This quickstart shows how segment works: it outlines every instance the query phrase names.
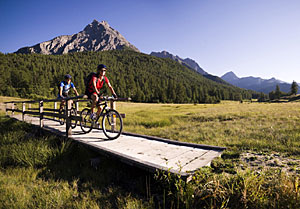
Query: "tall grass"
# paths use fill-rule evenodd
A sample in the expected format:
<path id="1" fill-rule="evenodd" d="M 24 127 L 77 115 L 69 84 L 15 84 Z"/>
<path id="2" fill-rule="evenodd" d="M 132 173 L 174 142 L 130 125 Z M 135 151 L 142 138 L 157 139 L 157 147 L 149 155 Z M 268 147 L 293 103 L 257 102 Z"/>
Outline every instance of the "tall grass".
<path id="1" fill-rule="evenodd" d="M 259 152 L 278 152 L 299 157 L 299 141 L 300 103 L 270 104 L 223 102 L 220 104 L 206 105 L 146 104 L 124 103 L 117 103 L 117 109 L 122 113 L 126 113 L 125 124 L 125 131 L 158 136 L 176 140 L 215 145 L 225 146 L 229 149 L 223 156 L 212 162 L 212 166 L 199 169 L 189 182 L 167 172 L 159 172 L 153 175 L 141 170 L 126 165 L 116 160 L 102 156 L 76 143 L 34 130 L 31 126 L 11 119 L 0 117 L 0 208 L 300 208 L 299 173 L 287 174 L 278 169 L 255 171 L 248 169 L 242 170 L 238 168 L 240 153 L 248 149 Z M 96 158 L 101 162 L 97 165 L 91 166 L 91 159 Z"/>
<path id="2" fill-rule="evenodd" d="M 138 182 L 142 189 L 145 182 L 142 179 L 145 174 L 143 171 L 138 170 L 133 173 L 129 172 L 131 168 L 115 160 L 100 156 L 96 153 L 76 143 L 44 133 L 34 129 L 30 125 L 10 119 L 4 117 L 0 117 L 0 208 L 135 208 L 146 208 L 151 206 L 152 202 L 147 202 L 142 198 L 130 193 L 137 188 L 130 186 L 122 186 L 128 183 Z M 100 165 L 96 168 L 91 165 L 90 159 L 100 157 Z"/>

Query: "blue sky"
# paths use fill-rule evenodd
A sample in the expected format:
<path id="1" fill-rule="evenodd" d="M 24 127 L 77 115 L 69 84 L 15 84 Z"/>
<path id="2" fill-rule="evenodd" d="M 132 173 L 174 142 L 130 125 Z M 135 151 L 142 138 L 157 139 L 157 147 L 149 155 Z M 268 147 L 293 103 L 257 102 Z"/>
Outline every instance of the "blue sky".
<path id="1" fill-rule="evenodd" d="M 173 54 L 181 57 L 194 59 L 204 70 L 212 74 L 220 76 L 229 71 L 234 71 L 238 77 L 253 76 L 268 79 L 272 77 L 288 82 L 296 81 L 300 82 L 299 72 L 300 68 L 300 0 L 294 0 L 112 0 L 108 1 L 98 0 L 0 0 L 0 52 L 5 53 L 11 53 L 24 46 L 30 46 L 53 38 L 60 35 L 70 35 L 80 31 L 95 19 L 99 21 L 106 20 L 112 28 L 117 30 L 143 53 L 166 50 Z"/>

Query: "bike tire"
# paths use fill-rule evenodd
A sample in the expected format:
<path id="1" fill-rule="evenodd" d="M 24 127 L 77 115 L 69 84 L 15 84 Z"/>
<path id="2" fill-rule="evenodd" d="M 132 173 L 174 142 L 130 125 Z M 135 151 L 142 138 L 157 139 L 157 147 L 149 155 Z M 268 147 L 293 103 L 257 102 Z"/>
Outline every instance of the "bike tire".
<path id="1" fill-rule="evenodd" d="M 59 118 L 59 121 L 60 125 L 64 125 L 65 121 L 65 119 L 63 118 Z M 59 112 L 60 115 L 65 115 L 65 109 L 60 109 Z"/>
<path id="2" fill-rule="evenodd" d="M 105 135 L 108 139 L 112 140 L 117 138 L 121 135 L 123 127 L 123 122 L 121 117 L 119 113 L 115 110 L 111 109 L 112 110 L 108 110 L 103 116 L 102 121 L 102 128 Z"/>
<path id="3" fill-rule="evenodd" d="M 93 122 L 90 118 L 91 111 L 90 113 L 91 110 L 87 108 L 86 108 L 82 110 L 80 115 L 81 117 L 80 126 L 83 132 L 85 133 L 89 133 L 92 129 L 94 125 L 94 120 Z"/>
<path id="4" fill-rule="evenodd" d="M 71 108 L 70 112 L 70 116 L 77 116 L 77 112 L 75 108 Z M 77 124 L 77 120 L 71 120 L 71 127 L 72 129 L 76 128 Z"/>

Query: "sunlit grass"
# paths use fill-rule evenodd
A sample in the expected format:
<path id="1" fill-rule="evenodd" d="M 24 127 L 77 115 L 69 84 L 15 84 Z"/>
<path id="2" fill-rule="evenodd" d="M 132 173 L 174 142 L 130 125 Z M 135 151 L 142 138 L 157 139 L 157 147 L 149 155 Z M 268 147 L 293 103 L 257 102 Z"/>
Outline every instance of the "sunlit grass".
<path id="1" fill-rule="evenodd" d="M 175 104 L 149 104 L 127 103 L 118 103 L 117 108 L 120 112 L 126 113 L 126 117 L 124 120 L 124 127 L 125 131 L 150 135 L 181 141 L 222 146 L 241 149 L 265 150 L 286 152 L 295 155 L 300 155 L 300 103 L 255 103 L 223 102 L 220 104 L 185 104 L 181 105 Z"/>
<path id="2" fill-rule="evenodd" d="M 158 104 L 122 102 L 117 102 L 117 110 L 121 113 L 126 113 L 126 117 L 124 120 L 124 131 L 156 136 L 170 139 L 180 141 L 220 146 L 236 149 L 285 152 L 291 155 L 300 155 L 300 102 L 282 103 L 271 103 L 243 102 L 223 101 L 219 104 Z M 44 108 L 54 108 L 53 102 L 45 103 Z M 86 107 L 85 103 L 79 103 L 81 109 Z M 2 98 L 2 102 L 10 99 Z M 18 108 L 21 109 L 21 104 L 17 104 Z M 33 104 L 32 107 L 37 107 L 37 104 Z"/>
<path id="3" fill-rule="evenodd" d="M 240 170 L 235 167 L 240 152 L 249 149 L 268 152 L 276 151 L 299 157 L 300 118 L 299 103 L 286 103 L 282 104 L 223 102 L 219 104 L 186 104 L 182 105 L 174 104 L 149 104 L 127 103 L 119 102 L 116 109 L 122 113 L 126 113 L 124 124 L 125 131 L 157 136 L 175 140 L 214 145 L 225 146 L 229 149 L 223 157 L 213 161 L 211 168 L 203 168 L 196 172 L 189 184 L 167 173 L 161 173 L 153 178 L 147 173 L 106 157 L 100 157 L 100 165 L 95 170 L 90 163 L 91 158 L 99 157 L 96 153 L 77 144 L 48 135 L 40 134 L 28 124 L 5 118 L 0 116 L 0 208 L 299 208 L 300 189 L 299 174 L 286 174 L 279 169 L 261 170 L 263 171 Z"/>

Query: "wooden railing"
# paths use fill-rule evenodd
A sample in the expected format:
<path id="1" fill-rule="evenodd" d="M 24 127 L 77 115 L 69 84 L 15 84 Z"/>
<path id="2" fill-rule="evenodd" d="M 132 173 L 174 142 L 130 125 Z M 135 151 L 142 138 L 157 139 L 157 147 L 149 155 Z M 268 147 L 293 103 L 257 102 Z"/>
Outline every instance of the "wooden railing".
<path id="1" fill-rule="evenodd" d="M 80 113 L 79 108 L 79 102 L 85 102 L 89 101 L 86 95 L 81 95 L 76 97 L 70 97 L 65 99 L 65 108 L 64 115 L 57 113 L 60 111 L 57 107 L 57 102 L 61 102 L 62 99 L 43 100 L 27 101 L 17 101 L 5 102 L 6 115 L 9 115 L 8 112 L 11 111 L 11 115 L 13 115 L 17 112 L 22 114 L 22 120 L 25 121 L 25 115 L 30 115 L 39 116 L 40 121 L 39 125 L 42 129 L 44 126 L 44 118 L 47 116 L 52 118 L 46 118 L 55 120 L 57 118 L 61 118 L 65 119 L 66 129 L 66 136 L 71 138 L 72 134 L 71 121 L 81 121 Z M 66 111 L 72 108 L 70 106 L 69 99 L 74 101 L 77 112 L 77 116 L 69 115 L 70 111 Z M 116 101 L 127 101 L 131 98 L 118 98 L 110 101 L 110 109 L 116 109 Z M 44 103 L 54 102 L 54 108 L 44 108 Z M 38 103 L 38 108 L 32 108 L 32 104 L 35 104 Z M 22 105 L 21 107 L 17 107 L 18 103 Z M 26 109 L 26 105 L 28 105 L 27 107 Z"/>

